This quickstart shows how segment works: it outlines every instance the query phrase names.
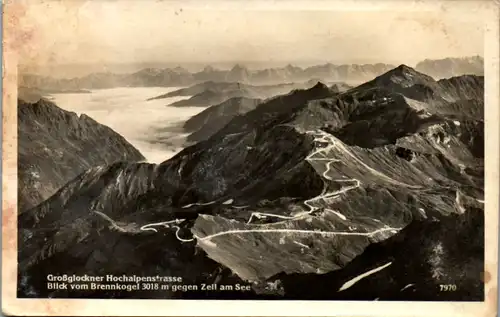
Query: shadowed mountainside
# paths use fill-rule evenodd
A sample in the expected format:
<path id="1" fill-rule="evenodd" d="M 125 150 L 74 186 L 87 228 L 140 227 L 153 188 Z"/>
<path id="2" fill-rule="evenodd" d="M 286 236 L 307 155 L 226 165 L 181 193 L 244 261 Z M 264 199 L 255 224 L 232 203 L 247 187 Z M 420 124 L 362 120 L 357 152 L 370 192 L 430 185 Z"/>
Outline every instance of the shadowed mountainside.
<path id="1" fill-rule="evenodd" d="M 108 165 L 118 161 L 127 161 L 131 162 L 144 160 L 143 156 L 133 146 L 117 133 L 84 114 L 79 116 L 75 113 L 63 110 L 44 98 L 34 103 L 27 103 L 22 100 L 18 100 L 18 196 L 18 204 L 19 212 L 23 212 L 48 198 L 69 181 L 81 173 L 95 166 L 102 165 Z"/>

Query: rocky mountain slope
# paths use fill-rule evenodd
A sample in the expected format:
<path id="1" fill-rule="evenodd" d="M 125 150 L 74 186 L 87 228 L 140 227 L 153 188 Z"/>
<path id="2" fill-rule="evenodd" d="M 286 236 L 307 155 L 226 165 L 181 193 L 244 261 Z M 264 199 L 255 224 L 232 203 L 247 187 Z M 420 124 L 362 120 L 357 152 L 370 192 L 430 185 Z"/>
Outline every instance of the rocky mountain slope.
<path id="1" fill-rule="evenodd" d="M 21 213 L 48 198 L 74 177 L 95 166 L 111 164 L 118 161 L 127 161 L 131 162 L 144 160 L 143 156 L 129 143 L 121 136 L 109 128 L 98 123 L 84 114 L 80 116 L 72 112 L 65 111 L 46 99 L 41 99 L 34 103 L 28 103 L 18 99 L 18 168 L 19 178 L 18 188 L 19 192 L 18 206 Z"/>
<path id="2" fill-rule="evenodd" d="M 474 215 L 472 225 L 456 225 L 471 215 L 470 211 L 483 214 L 484 184 L 484 132 L 481 100 L 467 98 L 482 95 L 481 79 L 466 77 L 439 82 L 406 66 L 402 65 L 361 86 L 339 93 L 320 83 L 307 90 L 298 90 L 267 100 L 248 112 L 234 117 L 209 138 L 185 149 L 162 164 L 120 163 L 92 168 L 81 174 L 48 199 L 20 216 L 20 295 L 73 296 L 64 291 L 49 291 L 38 277 L 50 272 L 97 275 L 122 274 L 184 276 L 186 283 L 251 283 L 252 291 L 245 294 L 164 292 L 136 293 L 130 296 L 152 296 L 174 298 L 225 298 L 233 296 L 256 298 L 311 298 L 293 287 L 309 279 L 321 288 L 321 279 L 348 281 L 363 272 L 392 261 L 396 269 L 381 270 L 383 277 L 395 277 L 396 281 L 375 277 L 376 285 L 363 282 L 367 296 L 409 300 L 423 295 L 411 292 L 397 293 L 413 278 L 400 275 L 401 269 L 408 267 L 426 274 L 424 279 L 433 279 L 432 288 L 440 281 L 429 270 L 428 257 L 414 257 L 410 263 L 401 252 L 431 252 L 435 248 L 423 235 L 436 236 L 443 244 L 443 252 L 457 253 L 452 245 L 471 244 L 460 256 L 470 258 L 467 276 L 450 271 L 456 283 L 477 290 L 476 273 L 482 270 L 482 258 L 477 256 L 484 243 L 475 238 L 480 236 L 481 224 Z M 355 299 L 361 293 L 356 285 L 347 292 Z M 123 292 L 105 295 L 109 297 L 127 297 Z M 277 276 L 284 288 L 274 287 Z M 449 294 L 461 299 L 464 293 Z M 455 235 L 442 234 L 455 229 Z M 468 87 L 468 93 L 457 87 Z"/>

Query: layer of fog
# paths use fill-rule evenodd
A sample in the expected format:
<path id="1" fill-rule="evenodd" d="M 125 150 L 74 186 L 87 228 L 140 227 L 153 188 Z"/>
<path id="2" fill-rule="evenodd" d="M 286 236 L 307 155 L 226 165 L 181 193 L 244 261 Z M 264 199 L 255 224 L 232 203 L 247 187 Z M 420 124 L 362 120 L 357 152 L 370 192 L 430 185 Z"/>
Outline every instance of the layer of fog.
<path id="1" fill-rule="evenodd" d="M 147 161 L 153 163 L 163 162 L 177 153 L 184 147 L 184 141 L 187 136 L 180 127 L 187 119 L 204 110 L 204 108 L 194 107 L 186 107 L 180 108 L 170 107 L 166 105 L 190 97 L 179 97 L 147 101 L 147 99 L 181 88 L 148 87 L 132 88 L 120 88 L 93 90 L 89 93 L 73 94 L 53 94 L 51 99 L 61 108 L 80 114 L 84 113 L 98 122 L 109 127 L 121 135 L 144 155 Z"/>

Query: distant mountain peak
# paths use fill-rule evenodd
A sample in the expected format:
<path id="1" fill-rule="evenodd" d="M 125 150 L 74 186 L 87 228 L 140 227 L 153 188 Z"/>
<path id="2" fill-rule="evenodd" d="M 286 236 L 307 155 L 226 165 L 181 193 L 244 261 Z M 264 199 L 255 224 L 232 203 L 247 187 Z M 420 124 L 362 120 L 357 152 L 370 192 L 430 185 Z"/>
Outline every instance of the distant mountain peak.
<path id="1" fill-rule="evenodd" d="M 175 72 L 180 73 L 189 73 L 187 69 L 186 69 L 182 67 L 178 66 L 176 67 L 173 69 L 171 69 Z"/>
<path id="2" fill-rule="evenodd" d="M 246 70 L 246 67 L 240 64 L 235 64 L 232 69 L 232 71 L 237 70 Z"/>
<path id="3" fill-rule="evenodd" d="M 367 82 L 355 88 L 356 91 L 363 91 L 364 89 L 375 88 L 381 88 L 389 91 L 401 93 L 407 97 L 417 100 L 426 100 L 430 98 L 434 98 L 440 90 L 440 87 L 436 80 L 428 75 L 421 73 L 410 67 L 404 64 L 402 64 Z"/>
<path id="4" fill-rule="evenodd" d="M 299 71 L 302 69 L 299 67 L 295 66 L 291 64 L 287 64 L 284 68 L 286 70 L 291 72 L 295 71 Z"/>
<path id="5" fill-rule="evenodd" d="M 226 75 L 225 79 L 226 81 L 230 81 L 247 82 L 250 75 L 250 74 L 249 70 L 245 67 L 239 64 L 236 64 Z"/>
<path id="6" fill-rule="evenodd" d="M 332 91 L 328 86 L 323 83 L 319 81 L 314 85 L 314 86 L 309 89 L 309 91 L 314 93 L 315 94 L 323 96 L 324 95 L 330 94 Z"/>
<path id="7" fill-rule="evenodd" d="M 215 68 L 213 66 L 209 65 L 208 65 L 204 67 L 203 72 L 205 72 L 209 73 L 210 72 L 214 72 L 215 70 Z"/>
<path id="8" fill-rule="evenodd" d="M 328 86 L 321 82 L 322 81 L 317 81 L 317 83 L 311 88 L 318 89 L 328 89 Z"/>
<path id="9" fill-rule="evenodd" d="M 405 64 L 402 64 L 397 67 L 394 69 L 400 71 L 404 73 L 413 73 L 411 72 L 415 73 L 416 71 L 416 70 L 409 66 Z"/>
<path id="10" fill-rule="evenodd" d="M 394 76 L 407 78 L 408 79 L 415 76 L 421 77 L 425 77 L 427 79 L 433 79 L 428 76 L 428 75 L 419 72 L 413 68 L 405 64 L 401 64 L 395 68 L 378 77 L 389 77 Z"/>
<path id="11" fill-rule="evenodd" d="M 142 74 L 153 75 L 158 74 L 162 72 L 162 70 L 157 68 L 147 67 L 149 68 L 144 68 L 135 73 L 136 74 Z"/>
<path id="12" fill-rule="evenodd" d="M 390 83 L 400 85 L 404 87 L 408 87 L 417 84 L 428 84 L 435 81 L 433 78 L 423 73 L 418 72 L 415 69 L 404 64 L 402 64 L 397 67 L 375 78 L 375 82 L 376 81 L 383 85 L 386 85 Z"/>

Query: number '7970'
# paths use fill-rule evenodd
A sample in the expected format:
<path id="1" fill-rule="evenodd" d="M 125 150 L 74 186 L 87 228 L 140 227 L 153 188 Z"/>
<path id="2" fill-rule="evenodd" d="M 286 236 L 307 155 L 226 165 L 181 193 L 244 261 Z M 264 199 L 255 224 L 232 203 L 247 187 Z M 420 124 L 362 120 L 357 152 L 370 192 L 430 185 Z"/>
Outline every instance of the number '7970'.
<path id="1" fill-rule="evenodd" d="M 440 284 L 439 287 L 440 287 L 440 291 L 455 291 L 457 290 L 457 286 L 454 284 Z"/>

